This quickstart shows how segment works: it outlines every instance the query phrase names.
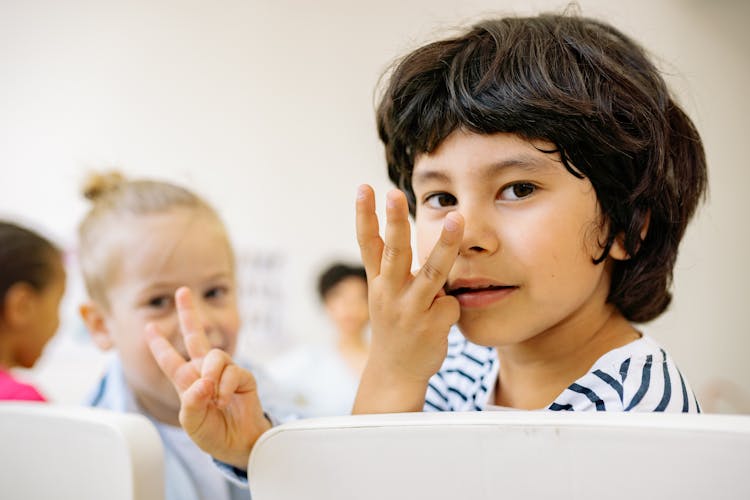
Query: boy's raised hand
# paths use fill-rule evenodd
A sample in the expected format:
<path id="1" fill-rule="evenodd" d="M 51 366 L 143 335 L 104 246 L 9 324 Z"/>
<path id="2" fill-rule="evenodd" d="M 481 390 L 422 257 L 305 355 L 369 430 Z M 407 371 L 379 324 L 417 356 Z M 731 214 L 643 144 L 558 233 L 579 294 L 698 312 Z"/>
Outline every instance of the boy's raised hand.
<path id="1" fill-rule="evenodd" d="M 265 416 L 257 392 L 256 381 L 251 373 L 235 364 L 229 354 L 218 349 L 212 349 L 201 323 L 188 288 L 183 287 L 177 290 L 175 297 L 180 326 L 189 359 L 185 360 L 153 324 L 147 325 L 147 336 L 150 349 L 159 366 L 175 387 L 181 402 L 179 418 L 182 427 L 199 447 L 217 459 L 242 469 L 246 469 L 250 452 L 258 437 L 272 426 Z"/>
<path id="2" fill-rule="evenodd" d="M 385 242 L 380 236 L 373 189 L 365 185 L 358 188 L 356 212 L 357 236 L 362 258 L 367 274 L 372 336 L 369 358 L 361 379 L 353 413 L 372 413 L 421 411 L 429 379 L 440 367 L 447 353 L 447 338 L 450 327 L 459 320 L 460 309 L 457 299 L 444 293 L 443 289 L 450 270 L 457 257 L 463 232 L 463 220 L 459 214 L 453 212 L 446 215 L 440 237 L 425 263 L 416 275 L 411 274 L 412 255 L 407 201 L 402 191 L 393 190 L 387 195 Z"/>

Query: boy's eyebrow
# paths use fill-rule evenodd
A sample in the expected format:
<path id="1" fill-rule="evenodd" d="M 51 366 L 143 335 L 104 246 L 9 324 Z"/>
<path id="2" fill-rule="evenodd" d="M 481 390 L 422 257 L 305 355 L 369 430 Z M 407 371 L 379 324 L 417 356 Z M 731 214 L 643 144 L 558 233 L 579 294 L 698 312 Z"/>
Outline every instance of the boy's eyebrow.
<path id="1" fill-rule="evenodd" d="M 513 167 L 521 169 L 531 173 L 536 173 L 545 172 L 556 168 L 557 162 L 549 162 L 535 156 L 523 154 L 514 157 L 505 159 L 488 165 L 482 169 L 482 177 L 490 178 L 496 175 L 502 170 Z M 413 175 L 412 183 L 418 182 L 435 181 L 441 181 L 446 182 L 450 180 L 450 176 L 440 170 L 431 169 L 429 168 L 417 171 Z"/>

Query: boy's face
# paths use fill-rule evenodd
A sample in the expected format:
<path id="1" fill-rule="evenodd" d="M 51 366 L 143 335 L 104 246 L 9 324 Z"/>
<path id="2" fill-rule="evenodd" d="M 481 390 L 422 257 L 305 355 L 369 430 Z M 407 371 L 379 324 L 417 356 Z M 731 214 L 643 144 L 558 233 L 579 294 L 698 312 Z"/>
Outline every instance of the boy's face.
<path id="1" fill-rule="evenodd" d="M 422 265 L 439 237 L 445 215 L 451 211 L 459 211 L 465 220 L 465 230 L 458 257 L 449 275 L 446 290 L 457 297 L 461 306 L 459 327 L 470 340 L 482 345 L 499 346 L 523 343 L 565 324 L 588 327 L 600 320 L 609 289 L 609 261 L 596 266 L 592 261 L 603 253 L 598 241 L 603 240 L 596 194 L 588 179 L 577 179 L 566 170 L 556 154 L 542 153 L 533 146 L 550 151 L 554 146 L 543 141 L 529 142 L 513 134 L 480 135 L 459 130 L 449 135 L 437 149 L 416 159 L 412 180 L 416 201 L 416 233 L 419 259 Z"/>
<path id="2" fill-rule="evenodd" d="M 174 301 L 175 291 L 181 286 L 187 286 L 191 289 L 206 332 L 212 345 L 232 354 L 235 349 L 240 322 L 238 313 L 234 265 L 229 243 L 222 227 L 213 216 L 202 211 L 180 208 L 164 213 L 130 218 L 118 229 L 122 235 L 115 245 L 121 249 L 119 259 L 115 259 L 106 292 L 109 307 L 103 314 L 107 341 L 117 350 L 122 361 L 126 378 L 138 401 L 148 412 L 161 421 L 176 423 L 179 409 L 179 399 L 174 389 L 157 365 L 148 348 L 144 332 L 147 323 L 154 322 L 174 346 L 187 358 L 180 331 Z"/>
<path id="3" fill-rule="evenodd" d="M 367 282 L 358 276 L 351 276 L 342 280 L 329 290 L 325 298 L 325 307 L 328 314 L 341 333 L 361 334 L 369 321 L 368 296 Z"/>

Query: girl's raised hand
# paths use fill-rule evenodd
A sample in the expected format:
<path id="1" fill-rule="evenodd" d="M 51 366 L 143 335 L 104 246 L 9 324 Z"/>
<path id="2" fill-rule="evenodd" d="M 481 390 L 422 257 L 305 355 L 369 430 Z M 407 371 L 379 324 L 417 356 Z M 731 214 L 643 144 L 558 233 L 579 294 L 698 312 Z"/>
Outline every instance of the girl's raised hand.
<path id="1" fill-rule="evenodd" d="M 216 459 L 242 469 L 246 469 L 250 452 L 259 436 L 272 426 L 264 414 L 258 395 L 255 379 L 251 373 L 235 364 L 227 353 L 218 349 L 212 349 L 199 318 L 198 310 L 194 306 L 190 290 L 183 286 L 174 294 L 180 326 L 189 359 L 185 360 L 163 335 L 155 324 L 147 325 L 147 335 L 149 347 L 159 366 L 173 384 L 180 398 L 181 404 L 179 419 L 184 430 L 197 445 Z"/>
<path id="2" fill-rule="evenodd" d="M 463 232 L 463 220 L 460 214 L 453 212 L 446 215 L 440 237 L 425 263 L 416 275 L 411 274 L 412 255 L 407 201 L 402 191 L 394 190 L 387 194 L 385 241 L 380 236 L 373 189 L 365 185 L 358 188 L 356 210 L 357 237 L 368 280 L 368 291 L 372 336 L 369 358 L 363 374 L 354 407 L 354 413 L 371 413 L 421 411 L 429 378 L 439 369 L 447 353 L 447 337 L 451 326 L 458 321 L 460 309 L 457 299 L 444 293 L 443 289 L 449 273 L 457 257 Z"/>

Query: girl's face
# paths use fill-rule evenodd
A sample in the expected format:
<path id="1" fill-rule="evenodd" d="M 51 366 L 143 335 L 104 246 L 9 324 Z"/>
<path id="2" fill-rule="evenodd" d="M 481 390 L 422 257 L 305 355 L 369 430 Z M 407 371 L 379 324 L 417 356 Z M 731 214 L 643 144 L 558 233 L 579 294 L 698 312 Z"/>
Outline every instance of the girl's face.
<path id="1" fill-rule="evenodd" d="M 188 286 L 192 291 L 206 332 L 213 346 L 232 354 L 235 349 L 240 323 L 237 304 L 234 259 L 225 231 L 214 215 L 202 210 L 176 208 L 165 213 L 127 218 L 117 230 L 119 240 L 113 245 L 120 250 L 112 262 L 106 289 L 107 308 L 102 308 L 105 342 L 98 341 L 100 346 L 116 348 L 122 361 L 126 379 L 141 406 L 159 421 L 176 424 L 180 401 L 174 389 L 153 358 L 145 340 L 145 325 L 153 321 L 186 358 L 174 302 L 175 291 L 182 286 Z"/>
<path id="2" fill-rule="evenodd" d="M 59 326 L 59 308 L 65 290 L 66 280 L 66 275 L 60 256 L 55 256 L 53 276 L 51 280 L 44 288 L 34 295 L 34 313 L 29 324 L 29 330 L 23 333 L 23 339 L 19 348 L 16 361 L 17 365 L 26 368 L 31 368 L 42 354 L 44 348 L 57 331 Z"/>
<path id="3" fill-rule="evenodd" d="M 416 200 L 416 234 L 420 260 L 423 264 L 439 236 L 445 215 L 452 211 L 459 211 L 465 220 L 464 236 L 457 259 L 448 278 L 446 291 L 458 298 L 461 308 L 459 325 L 466 336 L 476 343 L 498 347 L 539 341 L 550 336 L 543 334 L 561 330 L 586 332 L 596 327 L 608 313 L 605 306 L 609 288 L 609 261 L 596 266 L 592 261 L 603 253 L 600 244 L 604 239 L 596 193 L 588 179 L 578 179 L 567 171 L 556 156 L 536 149 L 552 150 L 552 145 L 527 141 L 513 134 L 481 135 L 458 130 L 448 136 L 434 152 L 417 157 L 412 179 Z M 625 257 L 617 241 L 609 255 Z"/>

